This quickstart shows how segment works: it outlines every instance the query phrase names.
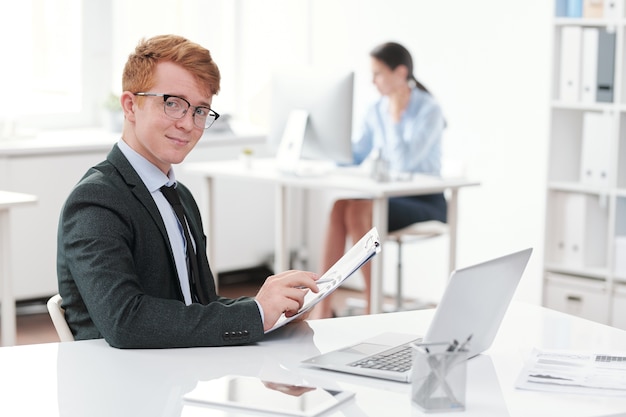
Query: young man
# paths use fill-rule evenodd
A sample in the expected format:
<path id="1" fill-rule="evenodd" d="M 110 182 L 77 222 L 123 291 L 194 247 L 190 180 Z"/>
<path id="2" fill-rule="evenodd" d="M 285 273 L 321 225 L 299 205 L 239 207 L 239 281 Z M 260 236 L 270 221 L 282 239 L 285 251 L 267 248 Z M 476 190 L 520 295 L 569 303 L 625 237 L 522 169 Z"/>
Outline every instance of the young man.
<path id="1" fill-rule="evenodd" d="M 254 298 L 226 299 L 217 295 L 207 259 L 200 213 L 193 197 L 185 186 L 176 182 L 172 165 L 183 161 L 218 115 L 211 108 L 212 97 L 219 92 L 220 73 L 208 50 L 180 36 L 164 35 L 141 41 L 126 63 L 123 75 L 123 92 L 120 99 L 125 118 L 122 136 L 104 161 L 90 169 L 71 192 L 61 213 L 58 235 L 57 274 L 66 318 L 76 339 L 104 338 L 111 346 L 123 348 L 154 348 L 233 345 L 258 341 L 283 313 L 293 315 L 302 305 L 307 290 L 317 291 L 316 274 L 300 271 L 288 271 L 269 277 Z M 183 209 L 179 219 L 169 198 L 171 193 L 177 194 Z M 161 187 L 175 185 L 175 191 Z"/>

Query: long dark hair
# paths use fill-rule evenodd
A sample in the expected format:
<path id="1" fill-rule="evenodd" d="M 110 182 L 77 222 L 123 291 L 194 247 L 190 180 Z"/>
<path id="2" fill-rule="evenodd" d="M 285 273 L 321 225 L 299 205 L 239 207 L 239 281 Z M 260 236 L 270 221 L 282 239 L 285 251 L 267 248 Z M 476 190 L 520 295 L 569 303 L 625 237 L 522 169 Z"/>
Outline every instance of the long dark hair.
<path id="1" fill-rule="evenodd" d="M 410 52 L 403 46 L 394 42 L 386 42 L 376 47 L 370 52 L 370 56 L 382 62 L 394 71 L 400 64 L 406 66 L 408 70 L 407 81 L 411 80 L 415 83 L 416 87 L 430 94 L 426 87 L 420 82 L 416 78 L 413 73 L 413 61 Z"/>

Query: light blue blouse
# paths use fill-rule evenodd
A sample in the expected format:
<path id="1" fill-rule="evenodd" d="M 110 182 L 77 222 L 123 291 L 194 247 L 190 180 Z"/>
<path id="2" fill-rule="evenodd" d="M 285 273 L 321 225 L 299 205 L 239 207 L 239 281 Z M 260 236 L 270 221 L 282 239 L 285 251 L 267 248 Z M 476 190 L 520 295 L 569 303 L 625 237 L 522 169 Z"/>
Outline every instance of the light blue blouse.
<path id="1" fill-rule="evenodd" d="M 441 167 L 441 142 L 445 121 L 440 107 L 432 95 L 417 88 L 413 88 L 409 103 L 399 122 L 395 123 L 389 115 L 389 97 L 383 96 L 374 103 L 368 110 L 361 127 L 353 137 L 353 154 L 355 164 L 361 164 L 374 150 L 381 150 L 383 157 L 389 162 L 389 170 L 393 172 L 410 172 L 434 175 L 440 175 Z"/>

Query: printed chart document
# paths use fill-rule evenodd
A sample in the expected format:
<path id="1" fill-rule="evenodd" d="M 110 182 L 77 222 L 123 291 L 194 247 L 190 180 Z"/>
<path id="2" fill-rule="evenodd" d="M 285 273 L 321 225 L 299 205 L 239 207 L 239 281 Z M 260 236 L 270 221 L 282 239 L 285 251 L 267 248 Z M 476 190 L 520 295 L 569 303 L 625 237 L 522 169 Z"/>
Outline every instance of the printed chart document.
<path id="1" fill-rule="evenodd" d="M 542 350 L 534 349 L 515 383 L 517 388 L 522 389 L 565 393 L 622 396 L 626 395 L 626 352 L 612 353 L 598 353 L 574 351 L 552 350 Z"/>
<path id="2" fill-rule="evenodd" d="M 312 309 L 318 303 L 334 291 L 349 277 L 381 250 L 381 246 L 377 230 L 374 226 L 370 231 L 366 234 L 350 249 L 325 273 L 318 280 L 319 293 L 315 293 L 309 290 L 305 297 L 303 306 L 295 316 L 287 317 L 283 314 L 272 328 L 266 331 L 266 334 L 296 319 Z"/>

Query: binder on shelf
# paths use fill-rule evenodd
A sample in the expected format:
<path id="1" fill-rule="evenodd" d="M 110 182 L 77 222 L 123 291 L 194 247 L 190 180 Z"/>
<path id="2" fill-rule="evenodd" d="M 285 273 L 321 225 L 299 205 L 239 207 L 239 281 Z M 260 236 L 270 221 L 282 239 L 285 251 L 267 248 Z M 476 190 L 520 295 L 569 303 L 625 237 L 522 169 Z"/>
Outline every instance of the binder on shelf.
<path id="1" fill-rule="evenodd" d="M 561 101 L 568 102 L 578 102 L 580 98 L 580 89 L 581 81 L 580 77 L 581 69 L 581 56 L 582 28 L 578 26 L 563 26 L 561 30 L 560 76 L 560 84 L 559 97 Z"/>
<path id="2" fill-rule="evenodd" d="M 614 274 L 616 278 L 626 279 L 626 235 L 624 236 L 616 236 L 615 239 L 614 250 L 615 248 L 614 259 Z"/>
<path id="3" fill-rule="evenodd" d="M 605 29 L 599 29 L 598 51 L 597 82 L 596 102 L 613 102 L 614 98 L 614 79 L 615 57 L 615 33 L 610 33 Z"/>
<path id="4" fill-rule="evenodd" d="M 583 11 L 582 16 L 585 18 L 603 18 L 604 14 L 604 0 L 584 0 L 583 7 Z"/>
<path id="5" fill-rule="evenodd" d="M 584 244 L 584 196 L 579 194 L 557 193 L 554 199 L 554 204 L 555 212 L 558 216 L 558 220 L 554 222 L 553 239 L 553 257 L 554 261 L 565 266 L 576 267 L 582 267 L 583 265 L 581 252 Z"/>
<path id="6" fill-rule="evenodd" d="M 575 268 L 600 267 L 605 266 L 607 246 L 606 235 L 608 218 L 606 209 L 601 206 L 597 197 L 582 194 L 565 192 L 554 193 L 553 206 L 552 244 L 552 259 L 564 267 Z"/>
<path id="7" fill-rule="evenodd" d="M 583 29 L 582 38 L 582 57 L 581 80 L 581 102 L 588 103 L 593 103 L 596 101 L 597 81 L 598 51 L 598 46 L 599 32 L 597 28 L 588 27 Z"/>
<path id="8" fill-rule="evenodd" d="M 555 16 L 558 17 L 566 17 L 567 15 L 567 6 L 568 0 L 556 0 L 555 3 L 556 10 L 555 11 Z"/>
<path id="9" fill-rule="evenodd" d="M 578 18 L 582 17 L 583 7 L 583 0 L 567 0 L 567 17 Z"/>
<path id="10" fill-rule="evenodd" d="M 609 167 L 611 135 L 611 124 L 612 120 L 611 115 L 607 113 L 585 112 L 583 115 L 583 124 L 581 154 L 581 162 L 580 181 L 584 184 L 601 187 L 607 187 L 609 184 Z"/>
<path id="11" fill-rule="evenodd" d="M 612 20 L 621 18 L 623 15 L 623 0 L 604 0 L 604 18 Z"/>

